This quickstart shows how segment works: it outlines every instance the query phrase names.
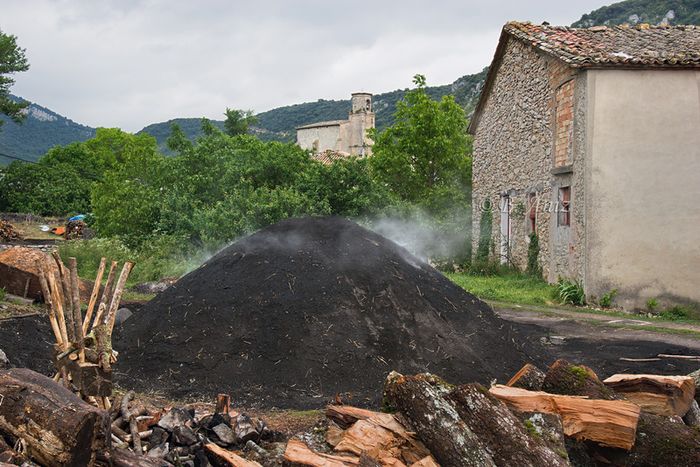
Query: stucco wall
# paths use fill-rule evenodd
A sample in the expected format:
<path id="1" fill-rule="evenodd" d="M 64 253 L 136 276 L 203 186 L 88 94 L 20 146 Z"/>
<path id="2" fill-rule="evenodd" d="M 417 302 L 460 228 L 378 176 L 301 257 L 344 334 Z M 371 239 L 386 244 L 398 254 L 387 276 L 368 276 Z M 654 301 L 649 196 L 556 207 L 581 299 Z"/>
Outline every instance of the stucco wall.
<path id="1" fill-rule="evenodd" d="M 297 144 L 303 149 L 310 150 L 314 150 L 314 142 L 318 140 L 318 146 L 317 150 L 320 152 L 328 149 L 335 150 L 342 150 L 339 146 L 340 131 L 341 125 L 334 125 L 332 126 L 326 126 L 301 129 L 297 130 Z"/>
<path id="2" fill-rule="evenodd" d="M 596 70 L 588 72 L 587 148 L 586 169 L 586 290 L 597 297 L 615 287 L 619 290 L 618 301 L 627 307 L 644 307 L 648 298 L 659 298 L 662 303 L 669 301 L 700 300 L 700 72 L 689 70 Z"/>
<path id="3" fill-rule="evenodd" d="M 501 214 L 498 209 L 501 195 L 508 194 L 511 200 L 509 257 L 508 262 L 522 269 L 526 267 L 530 228 L 528 196 L 536 194 L 536 228 L 540 246 L 539 260 L 545 277 L 554 282 L 560 275 L 578 279 L 577 261 L 570 258 L 577 247 L 579 229 L 574 226 L 576 209 L 581 205 L 574 196 L 582 196 L 582 188 L 572 192 L 572 227 L 563 229 L 556 225 L 557 188 L 563 183 L 573 184 L 579 173 L 551 174 L 554 167 L 554 133 L 556 113 L 556 92 L 559 87 L 576 76 L 576 72 L 555 59 L 540 53 L 531 47 L 511 38 L 507 45 L 499 68 L 481 114 L 474 136 L 473 175 L 473 247 L 476 252 L 484 200 L 488 198 L 494 208 L 492 243 L 495 247 L 494 256 L 500 258 L 501 232 Z M 575 170 L 583 145 L 576 143 L 586 126 L 579 123 L 581 110 L 577 101 L 584 99 L 585 88 L 576 81 L 569 85 L 575 94 L 573 140 L 569 154 L 571 168 Z"/>

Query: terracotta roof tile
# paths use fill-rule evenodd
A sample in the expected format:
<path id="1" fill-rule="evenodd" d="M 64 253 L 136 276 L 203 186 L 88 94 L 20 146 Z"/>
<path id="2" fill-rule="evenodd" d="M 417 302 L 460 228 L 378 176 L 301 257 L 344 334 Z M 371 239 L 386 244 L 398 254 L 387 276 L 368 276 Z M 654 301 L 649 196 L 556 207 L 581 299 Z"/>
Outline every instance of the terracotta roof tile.
<path id="1" fill-rule="evenodd" d="M 601 26 L 590 28 L 575 28 L 560 26 L 538 25 L 525 22 L 508 22 L 503 31 L 541 50 L 551 54 L 574 67 L 622 66 L 669 67 L 700 67 L 700 26 L 650 26 L 646 24 L 634 26 Z"/>

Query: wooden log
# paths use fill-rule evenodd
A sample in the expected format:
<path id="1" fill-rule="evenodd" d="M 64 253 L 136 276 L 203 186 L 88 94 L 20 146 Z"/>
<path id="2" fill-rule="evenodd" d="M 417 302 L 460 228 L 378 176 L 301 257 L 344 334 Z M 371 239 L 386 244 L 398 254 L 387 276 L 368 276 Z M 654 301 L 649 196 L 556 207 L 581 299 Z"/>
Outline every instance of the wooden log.
<path id="1" fill-rule="evenodd" d="M 305 466 L 316 467 L 350 467 L 359 465 L 359 458 L 354 456 L 341 456 L 314 452 L 302 441 L 295 439 L 289 439 L 284 455 L 284 459 L 288 462 Z"/>
<path id="2" fill-rule="evenodd" d="M 230 395 L 226 394 L 217 394 L 216 400 L 215 413 L 228 414 L 230 410 Z"/>
<path id="3" fill-rule="evenodd" d="M 120 448 L 109 451 L 103 451 L 98 454 L 98 460 L 106 465 L 110 465 L 113 467 L 157 467 L 172 466 L 172 464 L 161 459 L 156 459 L 138 455 L 126 449 L 118 449 Z"/>
<path id="4" fill-rule="evenodd" d="M 587 396 L 593 399 L 600 399 L 611 400 L 616 398 L 614 392 L 603 383 L 592 369 L 583 365 L 575 365 L 563 359 L 556 360 L 549 368 L 542 385 L 541 390 L 548 393 L 566 395 Z"/>
<path id="5" fill-rule="evenodd" d="M 103 323 L 104 315 L 108 307 L 110 299 L 112 295 L 112 289 L 114 281 L 116 269 L 118 263 L 116 261 L 112 261 L 105 286 L 97 310 L 91 329 L 93 329 L 97 326 Z"/>
<path id="6" fill-rule="evenodd" d="M 700 431 L 677 421 L 677 417 L 661 416 L 642 412 L 639 420 L 635 445 L 630 453 L 614 449 L 599 448 L 590 444 L 588 447 L 591 457 L 596 459 L 596 465 L 673 467 L 688 466 L 700 466 Z"/>
<path id="7" fill-rule="evenodd" d="M 634 444 L 635 434 L 640 412 L 639 406 L 630 402 L 619 400 L 603 400 L 589 399 L 584 396 L 570 396 L 558 395 L 537 391 L 532 391 L 500 385 L 495 385 L 488 391 L 493 395 L 504 402 L 510 407 L 523 412 L 557 413 L 561 416 L 565 434 L 578 440 L 590 440 L 606 446 L 621 448 L 629 451 Z"/>
<path id="8" fill-rule="evenodd" d="M 109 334 L 111 335 L 114 325 L 116 316 L 116 312 L 119 306 L 124 288 L 125 288 L 128 277 L 134 265 L 134 262 L 127 261 L 123 266 L 112 297 L 110 303 L 104 323 L 108 325 Z"/>
<path id="9" fill-rule="evenodd" d="M 77 261 L 75 257 L 70 257 L 69 260 L 70 284 L 72 297 L 71 297 L 73 317 L 75 341 L 79 350 L 79 362 L 85 362 L 85 358 L 84 335 L 82 329 L 82 325 L 83 321 L 81 313 L 80 294 L 80 288 L 79 279 L 77 271 Z"/>
<path id="10" fill-rule="evenodd" d="M 520 420 L 507 408 L 505 404 L 489 394 L 483 386 L 476 384 L 469 384 L 455 387 L 446 398 L 454 404 L 459 416 L 467 426 L 483 440 L 497 465 L 540 466 L 568 466 L 567 459 L 547 446 L 541 439 L 528 431 L 525 424 Z"/>
<path id="11" fill-rule="evenodd" d="M 98 451 L 105 448 L 104 443 L 109 435 L 109 416 L 106 412 L 86 403 L 74 394 L 49 378 L 27 369 L 18 368 L 0 372 L 0 430 L 22 440 L 30 457 L 40 463 L 50 467 L 58 466 L 91 465 Z"/>
<path id="12" fill-rule="evenodd" d="M 62 295 L 60 286 L 57 281 L 57 272 L 52 272 L 45 267 L 43 271 L 47 278 L 48 283 L 51 296 L 51 303 L 55 308 L 57 319 L 61 333 L 64 349 L 68 347 L 70 342 L 68 337 L 64 311 L 65 304 Z"/>
<path id="13" fill-rule="evenodd" d="M 101 283 L 106 263 L 106 258 L 102 256 L 98 269 L 86 312 L 86 314 L 82 325 L 83 335 L 87 335 L 89 330 L 91 327 L 91 323 L 98 295 L 101 287 Z"/>
<path id="14" fill-rule="evenodd" d="M 48 310 L 49 320 L 54 336 L 59 347 L 63 347 L 64 343 L 54 308 L 51 301 L 51 295 L 46 277 L 40 262 L 37 262 L 36 268 L 37 267 L 40 285 L 44 299 L 44 303 L 48 306 Z"/>
<path id="15" fill-rule="evenodd" d="M 506 384 L 507 386 L 516 387 L 529 390 L 541 390 L 546 375 L 537 367 L 527 362 Z"/>
<path id="16" fill-rule="evenodd" d="M 447 392 L 444 388 L 433 384 L 420 376 L 404 376 L 396 372 L 391 372 L 387 378 L 384 388 L 384 399 L 393 407 L 399 410 L 435 458 L 441 465 L 458 466 L 469 466 L 474 465 L 494 467 L 496 464 L 483 440 L 470 427 L 466 426 L 451 401 L 444 399 Z"/>
<path id="17" fill-rule="evenodd" d="M 205 450 L 211 453 L 219 459 L 225 462 L 228 466 L 235 467 L 263 467 L 257 462 L 247 460 L 231 451 L 224 449 L 213 443 L 206 443 L 204 446 Z"/>
<path id="18" fill-rule="evenodd" d="M 136 413 L 129 410 L 129 402 L 134 398 L 134 391 L 128 391 L 123 398 L 121 404 L 121 416 L 128 423 L 132 442 L 134 447 L 134 451 L 139 455 L 143 454 L 141 440 L 139 436 L 138 425 L 136 419 Z"/>
<path id="19" fill-rule="evenodd" d="M 688 374 L 687 376 L 692 377 L 695 383 L 696 392 L 695 390 L 695 399 L 700 402 L 700 369 L 695 371 Z"/>
<path id="20" fill-rule="evenodd" d="M 685 416 L 695 396 L 695 382 L 691 376 L 670 376 L 639 374 L 616 374 L 604 380 L 605 385 L 618 392 L 624 394 L 627 399 L 637 404 L 645 411 L 658 415 L 672 415 Z"/>
<path id="21" fill-rule="evenodd" d="M 57 251 L 53 251 L 52 256 L 57 264 L 58 283 L 61 287 L 63 298 L 64 308 L 64 312 L 66 320 L 69 341 L 72 343 L 76 343 L 75 326 L 73 322 L 73 313 L 72 294 L 70 280 L 70 274 L 61 259 Z"/>
<path id="22" fill-rule="evenodd" d="M 338 424 L 342 428 L 347 428 L 359 420 L 366 419 L 381 413 L 365 409 L 358 408 L 350 406 L 338 405 L 328 405 L 326 408 L 326 417 Z"/>

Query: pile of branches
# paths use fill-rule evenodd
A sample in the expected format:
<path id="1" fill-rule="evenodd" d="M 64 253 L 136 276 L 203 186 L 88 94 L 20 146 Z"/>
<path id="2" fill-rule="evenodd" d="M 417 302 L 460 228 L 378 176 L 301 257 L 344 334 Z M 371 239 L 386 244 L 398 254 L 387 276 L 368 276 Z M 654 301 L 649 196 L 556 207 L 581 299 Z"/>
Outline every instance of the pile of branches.
<path id="1" fill-rule="evenodd" d="M 505 385 L 495 385 L 488 389 L 478 384 L 452 385 L 431 374 L 405 376 L 393 371 L 387 378 L 384 389 L 384 403 L 393 413 L 378 413 L 345 406 L 331 406 L 326 410 L 330 423 L 326 439 L 333 451 L 312 450 L 302 439 L 289 440 L 284 458 L 295 465 L 316 466 L 468 466 L 555 466 L 588 465 L 663 466 L 700 465 L 700 410 L 695 398 L 698 375 L 675 376 L 619 374 L 601 381 L 592 369 L 557 359 L 545 373 L 528 363 Z"/>
<path id="2" fill-rule="evenodd" d="M 66 240 L 83 239 L 88 239 L 93 237 L 93 233 L 91 229 L 87 225 L 84 221 L 80 220 L 68 221 L 65 228 L 64 237 Z"/>
<path id="3" fill-rule="evenodd" d="M 23 239 L 17 231 L 12 224 L 4 220 L 0 219 L 0 241 L 9 242 L 19 241 Z"/>
<path id="4" fill-rule="evenodd" d="M 64 265 L 58 253 L 54 252 L 52 257 L 56 265 L 55 270 L 38 260 L 36 264 L 43 296 L 49 310 L 48 317 L 55 340 L 54 349 L 54 361 L 57 371 L 54 380 L 59 381 L 68 389 L 77 391 L 82 399 L 107 410 L 111 407 L 110 397 L 112 393 L 112 365 L 116 360 L 116 353 L 112 348 L 112 334 L 116 318 L 116 314 L 129 275 L 134 265 L 132 262 L 125 262 L 117 280 L 116 275 L 117 261 L 112 261 L 104 289 L 102 282 L 107 260 L 103 256 L 100 263 L 85 315 L 83 318 L 80 294 L 80 280 L 78 276 L 76 258 L 72 257 L 68 258 L 68 266 Z"/>

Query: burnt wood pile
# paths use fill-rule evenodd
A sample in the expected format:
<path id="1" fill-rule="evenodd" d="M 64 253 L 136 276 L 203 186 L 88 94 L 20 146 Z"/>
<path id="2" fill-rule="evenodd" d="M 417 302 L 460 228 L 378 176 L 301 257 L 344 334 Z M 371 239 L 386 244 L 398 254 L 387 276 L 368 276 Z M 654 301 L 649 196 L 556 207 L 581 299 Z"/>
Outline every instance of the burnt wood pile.
<path id="1" fill-rule="evenodd" d="M 171 466 L 208 467 L 216 466 L 259 467 L 259 463 L 246 460 L 233 450 L 245 448 L 265 451 L 258 444 L 277 439 L 281 436 L 270 430 L 263 421 L 231 410 L 228 395 L 219 395 L 214 413 L 197 414 L 192 408 L 177 407 L 151 411 L 134 399 L 134 392 L 128 392 L 108 411 L 87 403 L 75 394 L 49 378 L 27 369 L 0 370 L 0 465 L 24 465 L 29 461 L 49 467 L 107 465 L 122 467 L 148 467 Z"/>

